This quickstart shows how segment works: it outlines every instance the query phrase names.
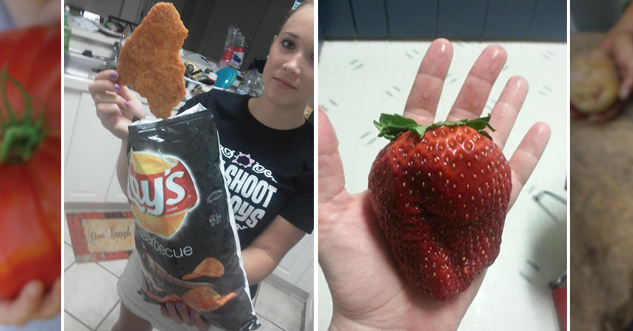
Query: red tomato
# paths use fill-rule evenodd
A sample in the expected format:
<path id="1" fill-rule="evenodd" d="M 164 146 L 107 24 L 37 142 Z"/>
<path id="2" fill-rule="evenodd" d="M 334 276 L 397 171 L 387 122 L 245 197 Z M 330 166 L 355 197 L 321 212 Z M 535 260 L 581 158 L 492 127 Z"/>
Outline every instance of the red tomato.
<path id="1" fill-rule="evenodd" d="M 61 274 L 61 62 L 61 35 L 59 27 L 33 27 L 0 33 L 0 123 L 0 298 L 14 298 L 27 282 L 35 279 L 43 281 L 48 289 Z M 23 149 L 27 141 L 24 135 L 14 135 L 16 129 L 36 134 L 28 137 L 37 137 L 38 142 L 19 157 L 2 158 L 3 148 L 10 151 L 9 155 L 19 155 L 14 151 Z M 26 98 L 18 86 L 22 86 L 28 95 Z M 19 137 L 8 145 L 11 138 Z M 28 111 L 28 98 L 32 106 Z M 37 121 L 44 123 L 38 128 Z"/>

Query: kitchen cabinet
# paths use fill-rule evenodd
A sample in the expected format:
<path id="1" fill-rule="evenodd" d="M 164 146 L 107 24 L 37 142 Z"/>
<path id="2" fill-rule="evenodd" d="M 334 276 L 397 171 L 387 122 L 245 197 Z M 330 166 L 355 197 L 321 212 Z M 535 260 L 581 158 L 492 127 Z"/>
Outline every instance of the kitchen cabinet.
<path id="1" fill-rule="evenodd" d="M 107 203 L 128 203 L 128 199 L 122 190 L 118 181 L 118 177 L 115 169 L 112 175 L 109 186 L 106 196 L 105 201 Z"/>
<path id="2" fill-rule="evenodd" d="M 439 37 L 462 39 L 502 39 L 566 41 L 567 25 L 567 6 L 565 0 L 437 0 L 433 1 L 393 0 L 383 2 L 372 0 L 368 1 L 350 0 L 339 1 L 333 0 L 321 0 L 319 8 L 319 20 L 320 38 L 332 40 L 341 39 L 369 39 L 376 38 L 399 39 L 433 39 Z M 594 17 L 613 17 L 616 5 L 611 1 L 595 4 L 596 10 L 576 10 L 590 19 L 591 23 L 596 23 Z M 595 15 L 596 11 L 604 15 Z M 582 0 L 594 3 L 596 1 Z"/>
<path id="3" fill-rule="evenodd" d="M 194 1 L 186 0 L 182 7 L 178 7 L 183 23 L 189 29 L 189 34 L 184 44 L 183 48 L 209 57 L 217 61 L 221 59 L 224 51 L 224 46 L 229 26 L 235 26 L 239 28 L 246 38 L 245 55 L 243 62 L 243 69 L 247 69 L 248 65 L 256 58 L 265 58 L 275 35 L 279 30 L 287 14 L 294 4 L 294 0 L 253 0 L 233 1 L 229 0 L 211 1 Z M 157 0 L 146 2 L 143 12 L 149 9 Z"/>
<path id="4" fill-rule="evenodd" d="M 92 98 L 88 90 L 89 80 L 79 79 L 65 75 L 65 130 L 64 134 L 65 144 L 65 165 L 64 169 L 65 179 L 64 198 L 66 202 L 84 202 L 88 203 L 105 202 L 115 167 L 120 145 L 120 140 L 113 136 L 108 130 L 104 129 L 96 115 L 96 109 Z"/>
<path id="5" fill-rule="evenodd" d="M 276 268 L 273 273 L 275 275 L 292 285 L 306 292 L 306 294 L 311 292 L 314 282 L 314 235 L 307 235 L 289 251 Z"/>
<path id="6" fill-rule="evenodd" d="M 377 0 L 351 0 L 351 4 L 354 9 L 354 19 L 356 23 L 357 35 L 360 38 L 387 38 L 389 34 L 387 20 L 387 15 L 376 15 L 376 13 L 384 13 L 387 5 L 385 1 Z"/>
<path id="7" fill-rule="evenodd" d="M 64 158 L 65 162 L 64 171 L 64 200 L 68 203 L 127 203 L 127 199 L 120 188 L 116 174 L 116 163 L 121 145 L 121 141 L 104 128 L 96 115 L 96 109 L 88 88 L 91 80 L 65 75 L 64 128 Z M 146 98 L 141 98 L 141 102 L 148 109 Z"/>
<path id="8" fill-rule="evenodd" d="M 64 134 L 64 162 L 66 162 L 69 149 L 72 138 L 73 130 L 75 122 L 77 109 L 78 109 L 82 91 L 66 87 L 64 90 Z"/>

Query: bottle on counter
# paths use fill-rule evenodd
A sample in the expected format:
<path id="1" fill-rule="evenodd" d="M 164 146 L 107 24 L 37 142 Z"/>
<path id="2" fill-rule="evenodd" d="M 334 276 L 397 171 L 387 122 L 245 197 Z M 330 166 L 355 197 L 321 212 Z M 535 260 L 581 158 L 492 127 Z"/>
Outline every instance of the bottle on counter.
<path id="1" fill-rule="evenodd" d="M 256 69 L 252 69 L 246 73 L 243 79 L 241 80 L 240 84 L 237 89 L 237 93 L 243 95 L 250 94 L 251 90 L 253 89 L 255 80 L 256 80 L 256 76 L 257 72 Z"/>
<path id="2" fill-rule="evenodd" d="M 225 51 L 221 59 L 217 65 L 219 70 L 220 69 L 221 69 L 228 66 L 232 58 L 234 51 L 234 46 L 230 45 L 225 48 Z"/>
<path id="3" fill-rule="evenodd" d="M 64 51 L 69 51 L 69 43 L 72 32 L 71 28 L 70 27 L 70 21 L 69 23 L 70 18 L 70 14 L 69 12 L 70 10 L 68 5 L 65 5 L 64 18 Z"/>
<path id="4" fill-rule="evenodd" d="M 233 26 L 229 26 L 226 41 L 225 39 L 224 53 L 222 57 L 218 63 L 218 68 L 220 69 L 229 66 L 232 60 L 233 56 L 235 52 L 235 43 L 239 30 Z"/>
<path id="5" fill-rule="evenodd" d="M 235 40 L 235 52 L 234 52 L 230 62 L 229 65 L 239 70 L 241 66 L 243 61 L 244 56 L 245 38 L 238 28 L 237 33 Z"/>

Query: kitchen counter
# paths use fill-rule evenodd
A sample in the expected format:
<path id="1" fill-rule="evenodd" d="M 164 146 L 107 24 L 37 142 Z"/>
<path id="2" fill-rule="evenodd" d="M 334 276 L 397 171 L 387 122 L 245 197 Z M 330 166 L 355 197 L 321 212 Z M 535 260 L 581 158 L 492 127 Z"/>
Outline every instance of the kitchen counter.
<path id="1" fill-rule="evenodd" d="M 115 42 L 120 41 L 120 38 L 108 36 L 100 32 L 89 31 L 79 27 L 71 27 L 71 36 L 69 44 L 69 51 L 80 54 L 86 50 L 92 51 L 93 56 L 99 56 L 107 58 L 114 58 L 114 50 L 113 46 Z"/>
<path id="2" fill-rule="evenodd" d="M 64 74 L 64 80 L 65 88 L 68 88 L 81 91 L 89 92 L 88 85 L 92 84 L 94 80 L 79 77 L 67 74 Z M 137 97 L 141 100 L 142 104 L 146 107 L 146 115 L 149 119 L 154 117 L 149 110 L 147 100 L 146 98 L 142 97 L 137 93 Z M 174 108 L 174 112 L 185 104 L 185 101 L 180 101 L 180 103 Z"/>

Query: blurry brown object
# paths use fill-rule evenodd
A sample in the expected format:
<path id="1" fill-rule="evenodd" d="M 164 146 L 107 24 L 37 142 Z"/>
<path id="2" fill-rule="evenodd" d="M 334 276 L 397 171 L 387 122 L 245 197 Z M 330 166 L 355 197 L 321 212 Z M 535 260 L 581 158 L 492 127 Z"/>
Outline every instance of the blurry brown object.
<path id="1" fill-rule="evenodd" d="M 213 278 L 221 277 L 224 273 L 224 267 L 220 261 L 214 258 L 207 258 L 201 262 L 195 269 L 193 273 L 187 274 L 183 276 L 183 280 L 189 280 L 201 277 L 206 276 Z"/>
<path id="2" fill-rule="evenodd" d="M 570 70 L 570 96 L 571 102 L 577 110 L 587 114 L 594 114 L 606 111 L 617 102 L 620 82 L 614 61 L 605 53 L 598 48 L 582 52 L 574 56 L 571 61 Z"/>
<path id="3" fill-rule="evenodd" d="M 630 102 L 617 120 L 597 125 L 584 121 L 571 121 L 570 128 L 570 241 L 570 280 L 571 330 L 583 331 L 602 330 L 626 330 L 633 321 L 633 246 L 633 150 L 629 144 L 633 139 L 633 106 Z M 598 46 L 604 36 L 600 34 L 584 34 L 571 37 L 571 56 Z"/>
<path id="4" fill-rule="evenodd" d="M 165 119 L 169 117 L 173 108 L 184 98 L 186 91 L 184 83 L 184 77 L 185 67 L 180 58 L 179 52 L 188 33 L 181 21 L 178 12 L 171 3 L 156 3 L 134 32 L 124 44 L 121 50 L 117 69 L 120 84 L 129 85 L 142 96 L 147 98 L 150 110 L 156 117 Z"/>
<path id="5" fill-rule="evenodd" d="M 198 312 L 210 312 L 218 309 L 232 299 L 236 297 L 236 293 L 232 292 L 226 295 L 222 296 L 210 287 L 206 286 L 201 286 L 188 291 L 184 294 L 183 299 L 188 306 Z"/>

